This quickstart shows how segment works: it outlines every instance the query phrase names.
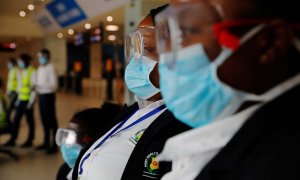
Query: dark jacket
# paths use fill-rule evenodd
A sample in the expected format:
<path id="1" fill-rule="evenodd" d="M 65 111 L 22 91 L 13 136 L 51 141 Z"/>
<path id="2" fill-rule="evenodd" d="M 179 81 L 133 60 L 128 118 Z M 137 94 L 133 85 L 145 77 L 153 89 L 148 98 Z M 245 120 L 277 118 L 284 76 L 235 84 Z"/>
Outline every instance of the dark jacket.
<path id="1" fill-rule="evenodd" d="M 71 170 L 71 168 L 65 163 L 63 164 L 62 164 L 58 171 L 56 176 L 56 180 L 67 180 L 67 177 Z"/>
<path id="2" fill-rule="evenodd" d="M 139 104 L 135 103 L 134 104 L 128 107 L 126 105 L 122 108 L 119 114 L 116 119 L 112 121 L 111 125 L 109 125 L 106 132 L 107 132 L 117 124 L 123 120 L 127 117 L 137 109 L 138 109 L 138 105 Z M 81 159 L 85 153 L 94 143 L 96 141 L 104 135 L 105 133 L 103 134 L 99 134 L 99 137 L 97 138 L 92 142 L 83 148 L 80 153 L 76 161 L 75 165 L 73 169 L 72 178 L 73 180 L 77 180 L 78 178 L 78 170 L 79 164 Z"/>
<path id="3" fill-rule="evenodd" d="M 200 173 L 196 179 L 199 180 L 296 180 L 300 180 L 300 110 L 299 106 L 300 98 L 300 85 L 267 104 L 254 113 L 231 140 L 206 166 Z"/>
<path id="4" fill-rule="evenodd" d="M 146 130 L 138 142 L 132 153 L 124 171 L 121 180 L 148 180 L 159 179 L 166 173 L 171 170 L 171 163 L 159 163 L 155 161 L 155 157 L 161 152 L 167 139 L 182 132 L 189 130 L 190 128 L 182 123 L 176 120 L 172 113 L 167 110 L 157 118 Z"/>

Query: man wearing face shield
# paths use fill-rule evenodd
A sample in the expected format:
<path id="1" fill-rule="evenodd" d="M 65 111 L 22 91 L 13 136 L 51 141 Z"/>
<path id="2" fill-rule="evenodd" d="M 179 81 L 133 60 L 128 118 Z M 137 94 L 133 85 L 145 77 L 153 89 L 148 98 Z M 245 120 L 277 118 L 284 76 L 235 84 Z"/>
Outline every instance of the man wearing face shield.
<path id="1" fill-rule="evenodd" d="M 173 78 L 165 79 L 161 78 L 161 90 L 167 106 L 179 120 L 196 129 L 172 138 L 168 140 L 162 153 L 158 158 L 160 161 L 173 161 L 172 171 L 163 177 L 164 180 L 173 179 L 197 179 L 201 180 L 216 179 L 256 179 L 300 179 L 300 174 L 298 170 L 300 159 L 299 153 L 300 147 L 299 142 L 300 136 L 298 119 L 299 115 L 297 106 L 288 106 L 299 102 L 300 67 L 299 24 L 300 20 L 297 14 L 296 5 L 294 1 L 283 2 L 278 0 L 272 1 L 264 0 L 246 1 L 216 0 L 200 1 L 196 3 L 186 4 L 174 3 L 167 17 L 167 25 L 170 31 L 168 38 L 172 47 L 168 46 L 166 41 L 159 43 L 166 47 L 166 51 L 160 53 L 160 60 L 159 68 L 161 74 L 169 74 Z M 187 13 L 186 9 L 199 6 L 208 9 L 214 9 L 221 16 L 221 22 L 216 22 L 211 25 L 204 25 L 201 29 L 210 28 L 213 36 L 219 43 L 200 41 L 188 44 L 182 43 L 190 37 L 184 33 L 189 26 L 178 18 Z M 163 24 L 164 14 L 159 14 L 157 22 Z M 213 53 L 210 49 L 221 49 L 220 53 Z M 198 32 L 193 28 L 191 32 Z M 209 55 L 214 54 L 216 59 Z M 289 9 L 288 12 L 281 9 Z M 184 91 L 189 88 L 189 92 Z"/>
<path id="2" fill-rule="evenodd" d="M 151 16 L 147 16 L 140 24 L 138 29 L 129 35 L 130 45 L 131 50 L 128 51 L 127 55 L 129 62 L 125 71 L 125 80 L 128 87 L 136 96 L 137 103 L 127 109 L 127 111 L 120 114 L 118 118 L 120 123 L 115 126 L 103 136 L 98 139 L 84 154 L 82 157 L 77 160 L 72 177 L 74 179 L 93 179 L 120 180 L 127 162 L 134 149 L 145 132 L 145 130 L 155 122 L 162 122 L 167 119 L 174 119 L 172 115 L 166 111 L 166 108 L 160 94 L 159 85 L 159 78 L 157 68 L 157 64 L 158 60 L 156 51 L 155 34 L 155 29 L 153 26 L 153 19 Z M 153 172 L 157 170 L 158 172 L 158 165 L 155 160 L 155 157 L 158 153 L 154 150 L 149 158 L 149 163 L 153 162 Z M 139 164 L 139 168 L 143 168 L 144 159 L 142 159 L 143 164 Z M 172 129 L 167 134 L 175 135 Z M 160 150 L 164 144 L 161 144 Z M 143 155 L 137 154 L 138 157 Z M 136 176 L 143 176 L 139 174 Z M 183 127 L 187 128 L 184 124 Z"/>

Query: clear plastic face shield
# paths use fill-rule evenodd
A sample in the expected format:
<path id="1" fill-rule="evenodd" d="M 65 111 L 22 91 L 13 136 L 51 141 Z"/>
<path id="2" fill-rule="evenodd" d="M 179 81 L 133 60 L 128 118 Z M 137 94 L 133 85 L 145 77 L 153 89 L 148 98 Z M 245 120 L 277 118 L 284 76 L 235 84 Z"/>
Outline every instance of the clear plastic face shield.
<path id="1" fill-rule="evenodd" d="M 141 27 L 137 29 L 137 30 L 130 33 L 126 36 L 125 41 L 125 55 L 127 63 L 129 63 L 129 61 L 133 59 L 137 60 L 141 60 L 143 56 L 146 56 L 153 59 L 157 59 L 157 57 L 155 57 L 157 53 L 156 53 L 155 28 L 147 27 Z"/>
<path id="2" fill-rule="evenodd" d="M 172 68 L 178 58 L 177 53 L 180 49 L 199 43 L 206 41 L 206 33 L 213 33 L 213 25 L 219 20 L 219 16 L 216 10 L 212 7 L 206 4 L 202 3 L 188 3 L 183 5 L 171 6 L 164 11 L 156 16 L 157 41 L 157 45 L 159 54 L 167 54 L 167 63 L 169 68 Z"/>
<path id="3" fill-rule="evenodd" d="M 73 130 L 69 129 L 59 128 L 57 131 L 55 138 L 56 143 L 59 147 L 60 146 L 63 144 L 69 145 L 69 146 L 71 145 L 78 144 L 77 135 L 77 133 Z"/>

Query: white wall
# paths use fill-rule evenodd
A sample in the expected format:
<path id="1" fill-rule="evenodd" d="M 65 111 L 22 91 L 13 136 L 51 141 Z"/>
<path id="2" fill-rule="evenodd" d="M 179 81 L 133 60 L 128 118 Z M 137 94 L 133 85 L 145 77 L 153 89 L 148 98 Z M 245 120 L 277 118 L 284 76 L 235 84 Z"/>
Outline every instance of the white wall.
<path id="1" fill-rule="evenodd" d="M 42 31 L 39 28 L 34 22 L 32 22 L 31 18 L 27 17 L 22 18 L 20 17 L 16 17 L 0 16 L 0 36 L 23 36 L 23 37 L 27 36 L 32 37 L 42 37 L 43 35 Z"/>
<path id="2" fill-rule="evenodd" d="M 55 36 L 46 36 L 44 40 L 44 48 L 47 48 L 51 53 L 51 60 L 54 65 L 55 65 L 58 75 L 65 75 L 67 63 L 67 43 L 65 39 L 59 39 Z"/>

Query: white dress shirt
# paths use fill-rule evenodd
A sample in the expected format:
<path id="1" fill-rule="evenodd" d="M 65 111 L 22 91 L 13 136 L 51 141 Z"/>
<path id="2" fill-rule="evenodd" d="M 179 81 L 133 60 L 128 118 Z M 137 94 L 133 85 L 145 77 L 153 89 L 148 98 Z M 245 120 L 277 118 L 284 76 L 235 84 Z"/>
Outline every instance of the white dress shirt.
<path id="1" fill-rule="evenodd" d="M 217 154 L 232 138 L 251 115 L 258 109 L 268 102 L 294 87 L 300 83 L 300 75 L 298 75 L 277 86 L 259 97 L 264 102 L 252 106 L 238 113 L 226 118 L 213 122 L 212 123 L 183 133 L 168 139 L 162 152 L 156 159 L 160 161 L 172 161 L 172 171 L 163 176 L 162 180 L 191 180 L 195 179 L 209 161 L 210 162 Z"/>
<path id="2" fill-rule="evenodd" d="M 55 92 L 57 89 L 58 84 L 57 79 L 57 75 L 54 67 L 53 64 L 49 63 L 45 64 L 47 65 L 40 65 L 38 68 L 37 72 L 36 91 L 40 94 L 46 94 L 55 93 Z"/>
<path id="3" fill-rule="evenodd" d="M 84 162 L 82 167 L 83 173 L 78 175 L 80 180 L 120 180 L 128 160 L 138 140 L 136 141 L 136 137 L 140 137 L 145 130 L 158 116 L 164 112 L 166 108 L 149 117 L 145 120 L 137 124 L 126 130 L 116 134 L 108 139 L 104 144 L 98 148 L 94 148 L 105 138 L 117 125 L 113 128 L 107 133 L 95 142 L 90 148 L 84 155 L 80 162 L 81 165 L 83 160 L 90 152 L 91 155 Z M 140 109 L 133 114 L 120 129 L 123 129 L 137 120 L 141 117 L 156 109 L 164 104 L 163 99 L 150 104 L 144 108 Z M 80 164 L 79 168 L 78 172 L 80 172 Z"/>

